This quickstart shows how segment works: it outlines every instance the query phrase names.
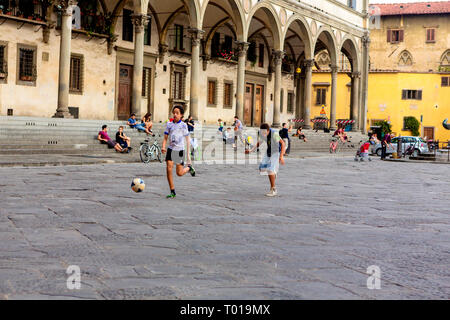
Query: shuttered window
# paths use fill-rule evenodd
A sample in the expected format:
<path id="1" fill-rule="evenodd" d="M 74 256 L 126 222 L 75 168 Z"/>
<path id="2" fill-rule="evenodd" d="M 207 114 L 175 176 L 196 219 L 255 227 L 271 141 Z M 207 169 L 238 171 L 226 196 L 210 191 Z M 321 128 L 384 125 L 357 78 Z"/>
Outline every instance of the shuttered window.
<path id="1" fill-rule="evenodd" d="M 143 97 L 147 97 L 149 95 L 151 80 L 151 69 L 149 68 L 145 68 L 144 66 L 143 70 L 142 85 L 142 95 Z"/>
<path id="2" fill-rule="evenodd" d="M 70 68 L 69 89 L 70 93 L 81 93 L 83 90 L 83 85 L 82 87 L 83 79 L 83 57 L 78 55 L 72 55 L 71 57 Z"/>
<path id="3" fill-rule="evenodd" d="M 422 100 L 422 90 L 411 90 L 406 89 L 402 90 L 402 100 Z"/>
<path id="4" fill-rule="evenodd" d="M 441 85 L 442 87 L 446 87 L 450 86 L 450 77 L 442 77 L 441 80 Z"/>
<path id="5" fill-rule="evenodd" d="M 393 43 L 397 43 L 405 41 L 404 40 L 404 30 L 394 29 L 388 29 L 387 32 L 387 42 Z"/>
<path id="6" fill-rule="evenodd" d="M 216 104 L 216 81 L 214 80 L 208 80 L 208 105 L 211 106 L 215 106 Z"/>
<path id="7" fill-rule="evenodd" d="M 226 108 L 231 108 L 232 106 L 232 84 L 230 83 L 224 83 L 224 94 L 223 107 Z"/>
<path id="8" fill-rule="evenodd" d="M 323 88 L 318 88 L 316 91 L 316 105 L 320 106 L 322 105 L 326 105 L 326 95 L 327 89 Z"/>
<path id="9" fill-rule="evenodd" d="M 435 42 L 435 30 L 434 28 L 430 28 L 426 30 L 427 32 L 426 38 L 426 42 Z"/>

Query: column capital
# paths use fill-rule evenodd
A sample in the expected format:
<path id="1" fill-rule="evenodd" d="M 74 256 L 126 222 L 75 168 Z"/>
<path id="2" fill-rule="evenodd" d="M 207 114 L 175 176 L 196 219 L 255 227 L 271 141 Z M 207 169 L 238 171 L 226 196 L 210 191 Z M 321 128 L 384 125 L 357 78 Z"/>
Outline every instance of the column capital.
<path id="1" fill-rule="evenodd" d="M 72 6 L 76 6 L 78 2 L 77 0 L 57 0 L 56 5 L 60 6 L 61 7 L 62 15 L 65 16 L 72 16 Z"/>
<path id="2" fill-rule="evenodd" d="M 315 62 L 315 60 L 313 59 L 307 59 L 303 61 L 303 66 L 307 68 L 312 68 L 314 66 Z"/>
<path id="3" fill-rule="evenodd" d="M 331 71 L 333 74 L 337 74 L 339 69 L 340 68 L 336 65 L 331 65 L 330 63 L 329 67 L 330 66 Z"/>
<path id="4" fill-rule="evenodd" d="M 191 39 L 193 47 L 194 46 L 199 46 L 204 33 L 205 33 L 205 31 L 200 29 L 194 28 L 189 28 L 188 31 L 190 34 Z"/>
<path id="5" fill-rule="evenodd" d="M 361 78 L 361 72 L 352 72 L 351 74 L 350 72 L 350 77 L 353 79 L 357 79 Z"/>
<path id="6" fill-rule="evenodd" d="M 248 50 L 250 44 L 249 42 L 241 41 L 235 41 L 236 46 L 237 44 L 237 48 L 236 50 L 239 57 L 244 57 L 246 54 Z"/>
<path id="7" fill-rule="evenodd" d="M 149 16 L 144 14 L 132 14 L 131 17 L 132 22 L 135 28 L 135 32 L 143 32 L 145 27 L 146 26 L 147 26 L 149 20 Z"/>
<path id="8" fill-rule="evenodd" d="M 281 50 L 273 50 L 272 53 L 272 57 L 275 65 L 280 65 L 282 62 L 283 57 L 284 59 L 285 53 L 285 52 Z"/>

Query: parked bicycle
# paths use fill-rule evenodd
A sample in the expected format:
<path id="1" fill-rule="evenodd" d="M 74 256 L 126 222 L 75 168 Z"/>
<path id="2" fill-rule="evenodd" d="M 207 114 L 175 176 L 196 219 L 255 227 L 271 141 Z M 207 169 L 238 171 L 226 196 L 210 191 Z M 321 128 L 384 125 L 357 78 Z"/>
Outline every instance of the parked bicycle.
<path id="1" fill-rule="evenodd" d="M 140 157 L 142 162 L 144 163 L 148 163 L 153 160 L 158 160 L 161 164 L 162 160 L 162 154 L 161 149 L 158 142 L 156 138 L 154 140 L 153 144 L 150 144 L 149 138 L 147 138 L 141 143 L 140 150 Z M 158 135 L 159 138 L 162 135 Z"/>

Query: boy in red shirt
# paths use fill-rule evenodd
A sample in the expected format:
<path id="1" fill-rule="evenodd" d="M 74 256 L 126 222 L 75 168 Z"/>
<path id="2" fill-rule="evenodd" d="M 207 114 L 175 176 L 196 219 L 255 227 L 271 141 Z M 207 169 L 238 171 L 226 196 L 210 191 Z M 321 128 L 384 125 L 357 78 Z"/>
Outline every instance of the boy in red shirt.
<path id="1" fill-rule="evenodd" d="M 368 141 L 361 146 L 356 155 L 354 160 L 357 161 L 359 156 L 360 161 L 365 161 L 366 158 L 369 161 L 371 161 L 369 154 L 370 142 Z"/>

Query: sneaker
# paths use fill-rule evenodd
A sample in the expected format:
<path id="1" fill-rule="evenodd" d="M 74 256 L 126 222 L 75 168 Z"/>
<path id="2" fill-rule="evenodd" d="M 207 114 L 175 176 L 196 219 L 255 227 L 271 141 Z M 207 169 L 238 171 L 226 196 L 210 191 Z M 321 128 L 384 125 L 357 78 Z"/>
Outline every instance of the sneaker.
<path id="1" fill-rule="evenodd" d="M 194 177 L 196 173 L 195 169 L 190 165 L 188 166 L 189 168 L 189 173 L 192 174 L 190 175 Z"/>
<path id="2" fill-rule="evenodd" d="M 176 197 L 176 194 L 170 193 L 172 194 L 167 195 L 166 197 L 167 199 L 171 199 Z"/>
<path id="3" fill-rule="evenodd" d="M 277 196 L 277 192 L 276 188 L 274 188 L 267 194 L 266 195 L 266 196 L 271 197 Z"/>

